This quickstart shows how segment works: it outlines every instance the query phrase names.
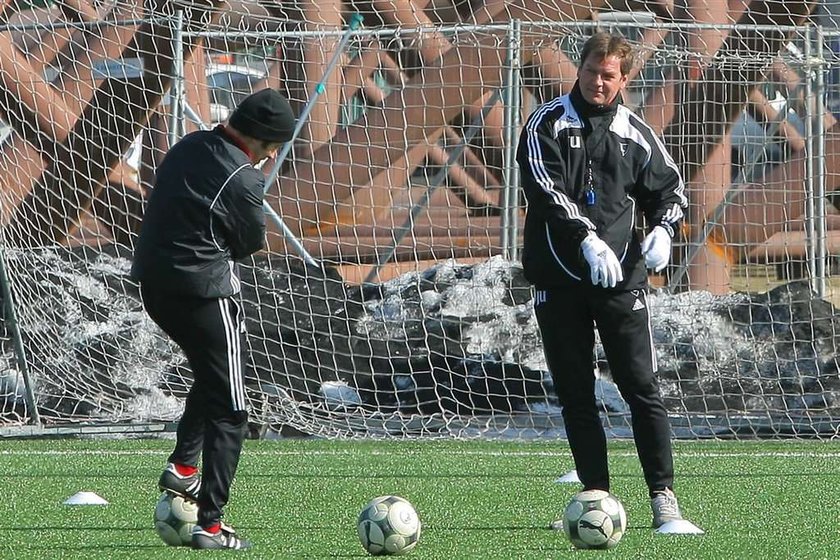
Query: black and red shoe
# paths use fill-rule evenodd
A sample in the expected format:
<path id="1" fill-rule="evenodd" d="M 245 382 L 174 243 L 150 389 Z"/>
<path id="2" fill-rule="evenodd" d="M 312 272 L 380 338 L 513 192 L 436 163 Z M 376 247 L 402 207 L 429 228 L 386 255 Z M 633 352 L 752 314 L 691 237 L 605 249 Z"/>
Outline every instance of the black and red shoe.
<path id="1" fill-rule="evenodd" d="M 192 535 L 191 546 L 194 549 L 213 549 L 244 550 L 251 547 L 250 541 L 238 538 L 234 529 L 228 525 L 222 523 L 210 529 L 208 529 L 197 526 L 193 529 Z"/>
<path id="2" fill-rule="evenodd" d="M 160 490 L 169 493 L 180 496 L 191 501 L 197 501 L 201 483 L 197 469 L 191 474 L 187 475 L 181 474 L 174 463 L 169 463 L 161 475 L 158 484 Z"/>

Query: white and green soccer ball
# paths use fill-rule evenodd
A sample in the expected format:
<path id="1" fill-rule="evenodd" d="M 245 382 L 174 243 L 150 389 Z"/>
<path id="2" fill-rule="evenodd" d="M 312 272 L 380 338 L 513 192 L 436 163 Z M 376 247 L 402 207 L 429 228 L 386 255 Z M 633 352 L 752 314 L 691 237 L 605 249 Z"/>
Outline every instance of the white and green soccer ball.
<path id="1" fill-rule="evenodd" d="M 627 529 L 627 518 L 624 508 L 619 499 L 606 491 L 598 490 L 587 490 L 578 493 L 572 497 L 564 512 L 563 529 L 574 546 L 579 549 L 607 549 L 615 547 L 621 539 Z"/>
<path id="2" fill-rule="evenodd" d="M 357 524 L 359 537 L 362 545 L 369 554 L 376 555 L 397 555 L 404 554 L 412 550 L 417 545 L 421 530 L 421 522 L 413 506 L 406 500 L 398 496 L 381 496 L 372 500 L 364 507 L 359 515 Z"/>
<path id="3" fill-rule="evenodd" d="M 164 491 L 159 498 L 156 505 L 154 515 L 154 523 L 156 532 L 165 543 L 170 546 L 185 546 L 191 544 L 191 533 L 198 520 L 198 505 L 194 502 Z"/>

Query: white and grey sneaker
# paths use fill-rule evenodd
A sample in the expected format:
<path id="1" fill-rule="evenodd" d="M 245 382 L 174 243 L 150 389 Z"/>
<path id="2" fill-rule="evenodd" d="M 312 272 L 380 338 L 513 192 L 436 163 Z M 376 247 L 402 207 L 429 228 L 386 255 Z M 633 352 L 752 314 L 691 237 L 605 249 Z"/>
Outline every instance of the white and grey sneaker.
<path id="1" fill-rule="evenodd" d="M 667 488 L 661 491 L 655 491 L 651 500 L 651 507 L 653 514 L 653 524 L 654 528 L 658 528 L 671 521 L 682 520 L 683 518 L 681 514 L 677 499 L 674 493 L 671 489 Z"/>

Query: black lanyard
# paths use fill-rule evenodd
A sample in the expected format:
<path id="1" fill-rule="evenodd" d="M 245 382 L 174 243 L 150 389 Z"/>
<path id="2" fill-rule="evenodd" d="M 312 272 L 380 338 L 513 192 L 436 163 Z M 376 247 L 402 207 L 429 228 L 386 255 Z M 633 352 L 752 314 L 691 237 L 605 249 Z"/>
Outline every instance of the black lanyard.
<path id="1" fill-rule="evenodd" d="M 594 206 L 596 201 L 596 195 L 594 189 L 594 179 L 592 167 L 592 160 L 587 158 L 587 168 L 586 172 L 587 178 L 586 182 L 587 184 L 587 189 L 585 194 L 586 198 L 586 206 Z"/>
<path id="2" fill-rule="evenodd" d="M 587 166 L 586 173 L 586 190 L 585 195 L 586 205 L 590 207 L 594 206 L 596 202 L 596 197 L 594 180 L 593 163 L 589 153 L 595 153 L 600 146 L 605 140 L 608 135 L 613 116 L 606 123 L 599 128 L 600 137 L 596 139 L 595 143 L 592 147 L 587 146 L 586 137 L 582 138 L 582 147 L 586 155 Z M 588 121 L 591 128 L 589 133 L 589 137 L 596 132 L 596 127 L 590 118 Z M 584 127 L 582 132 L 586 132 Z"/>

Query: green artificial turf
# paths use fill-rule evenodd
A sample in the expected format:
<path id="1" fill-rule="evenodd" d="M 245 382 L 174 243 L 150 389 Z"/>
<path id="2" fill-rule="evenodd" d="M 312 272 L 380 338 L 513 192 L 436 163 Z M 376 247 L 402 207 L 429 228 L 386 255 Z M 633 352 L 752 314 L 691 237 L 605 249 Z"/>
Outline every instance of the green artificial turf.
<path id="1" fill-rule="evenodd" d="M 412 502 L 424 523 L 420 543 L 406 558 L 451 560 L 458 559 L 636 558 L 641 559 L 839 559 L 840 551 L 840 445 L 835 442 L 678 442 L 675 446 L 678 496 L 685 515 L 707 532 L 702 536 L 657 535 L 652 531 L 649 504 L 632 442 L 611 443 L 612 491 L 624 502 L 630 528 L 616 549 L 608 551 L 575 551 L 562 533 L 546 529 L 550 521 L 559 515 L 578 486 L 555 483 L 557 478 L 574 467 L 565 442 L 435 441 L 334 441 L 312 440 L 247 441 L 225 519 L 256 544 L 251 551 L 221 553 L 247 559 L 366 558 L 356 533 L 356 517 L 367 500 L 382 494 L 399 494 Z M 174 442 L 166 440 L 0 440 L 0 559 L 133 559 L 205 557 L 220 553 L 165 547 L 152 528 L 157 479 Z M 106 506 L 65 506 L 62 501 L 78 491 L 94 491 L 111 503 Z"/>

